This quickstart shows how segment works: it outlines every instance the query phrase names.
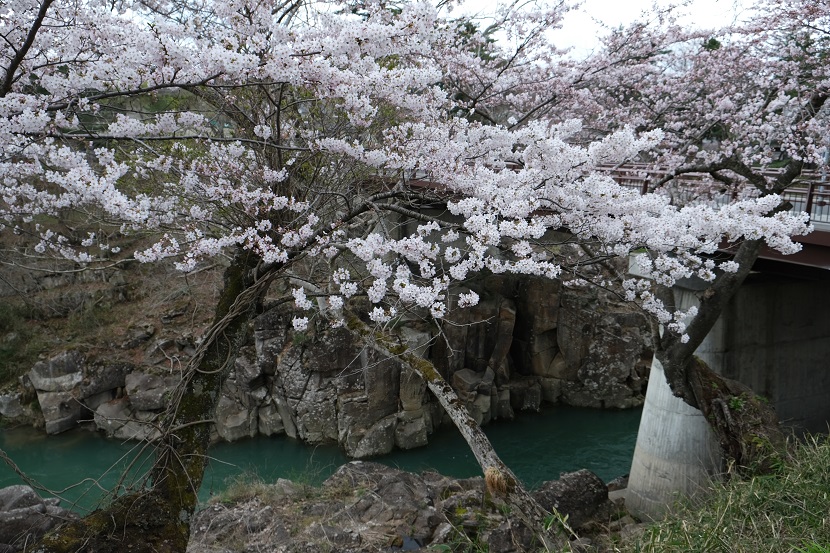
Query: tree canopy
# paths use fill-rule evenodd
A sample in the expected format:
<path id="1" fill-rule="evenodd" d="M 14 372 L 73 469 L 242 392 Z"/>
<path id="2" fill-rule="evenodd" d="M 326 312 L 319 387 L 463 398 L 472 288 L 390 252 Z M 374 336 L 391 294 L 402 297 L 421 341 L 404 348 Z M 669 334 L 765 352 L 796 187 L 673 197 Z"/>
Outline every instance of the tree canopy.
<path id="1" fill-rule="evenodd" d="M 676 311 L 657 289 L 694 274 L 721 287 L 726 298 L 746 273 L 761 241 L 785 254 L 799 249 L 790 237 L 808 232 L 807 215 L 787 211 L 780 195 L 809 163 L 820 163 L 828 130 L 824 106 L 828 88 L 826 46 L 828 13 L 807 0 L 764 3 L 748 24 L 718 31 L 690 32 L 675 25 L 669 13 L 610 34 L 595 55 L 577 62 L 547 41 L 544 31 L 559 24 L 568 6 L 502 5 L 491 29 L 449 13 L 452 2 L 337 2 L 10 0 L 1 5 L 2 67 L 0 74 L 0 221 L 4 231 L 35 236 L 37 254 L 57 254 L 84 266 L 126 257 L 149 263 L 172 257 L 185 272 L 214 257 L 229 267 L 213 327 L 208 330 L 169 417 L 170 429 L 154 480 L 172 518 L 186 522 L 196 503 L 192 482 L 200 480 L 209 433 L 198 421 L 208 418 L 249 314 L 275 277 L 290 279 L 298 331 L 314 323 L 344 325 L 351 297 L 363 296 L 362 318 L 381 327 L 404 309 L 438 320 L 479 300 L 466 281 L 479 272 L 532 274 L 553 278 L 587 264 L 639 253 L 646 279 L 623 278 L 624 293 L 666 325 L 664 348 L 687 360 L 710 322 L 696 310 Z M 646 195 L 618 184 L 601 169 L 634 160 L 667 165 L 672 175 L 701 170 L 736 192 L 725 206 L 700 197 L 678 205 L 659 182 Z M 587 258 L 576 262 L 563 258 L 549 232 L 565 230 L 586 247 Z M 132 253 L 111 248 L 109 236 L 132 233 L 146 236 L 146 246 Z M 773 160 L 773 146 L 787 163 L 782 177 L 769 179 L 758 172 Z M 724 244 L 755 245 L 732 261 L 710 257 Z M 99 230 L 74 231 L 60 223 L 78 212 Z M 424 206 L 446 208 L 446 217 L 434 217 Z"/>

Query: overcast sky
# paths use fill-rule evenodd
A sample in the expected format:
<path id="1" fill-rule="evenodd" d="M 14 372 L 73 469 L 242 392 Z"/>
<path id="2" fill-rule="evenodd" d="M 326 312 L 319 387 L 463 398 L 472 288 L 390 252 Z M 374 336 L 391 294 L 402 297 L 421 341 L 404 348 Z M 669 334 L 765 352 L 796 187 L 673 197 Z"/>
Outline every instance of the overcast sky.
<path id="1" fill-rule="evenodd" d="M 654 4 L 654 0 L 583 0 L 583 8 L 568 14 L 562 29 L 551 34 L 552 38 L 558 46 L 573 46 L 576 54 L 590 51 L 596 44 L 596 37 L 602 28 L 593 20 L 598 20 L 612 28 L 629 23 L 644 12 L 648 12 Z M 736 16 L 740 17 L 742 6 L 751 4 L 751 0 L 691 0 L 689 7 L 683 8 L 682 12 L 688 14 L 681 21 L 695 27 L 716 27 L 731 22 Z M 486 12 L 496 4 L 496 0 L 466 0 L 463 10 L 470 13 Z M 659 5 L 669 4 L 664 0 L 656 0 Z"/>

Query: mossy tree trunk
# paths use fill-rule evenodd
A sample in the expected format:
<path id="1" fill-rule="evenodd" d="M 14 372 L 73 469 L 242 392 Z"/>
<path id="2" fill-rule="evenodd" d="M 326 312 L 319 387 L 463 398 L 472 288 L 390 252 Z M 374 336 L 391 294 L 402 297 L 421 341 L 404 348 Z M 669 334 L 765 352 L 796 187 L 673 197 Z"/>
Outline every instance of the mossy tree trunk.
<path id="1" fill-rule="evenodd" d="M 512 508 L 514 513 L 534 532 L 547 551 L 563 551 L 568 540 L 563 530 L 563 519 L 545 510 L 528 492 L 517 477 L 499 457 L 485 434 L 452 388 L 429 361 L 409 351 L 407 347 L 396 342 L 381 332 L 374 331 L 353 315 L 349 320 L 349 328 L 360 336 L 365 344 L 385 356 L 394 358 L 420 375 L 466 441 L 482 470 L 488 490 L 493 496 L 501 499 Z"/>
<path id="2" fill-rule="evenodd" d="M 83 518 L 60 527 L 26 550 L 47 553 L 183 553 L 186 549 L 190 532 L 190 521 L 197 504 L 197 494 L 205 472 L 211 425 L 223 383 L 228 374 L 239 347 L 245 338 L 250 317 L 257 301 L 267 290 L 274 268 L 263 274 L 257 275 L 259 259 L 254 255 L 240 250 L 227 268 L 214 319 L 173 397 L 162 422 L 162 437 L 157 447 L 157 457 L 145 488 L 116 498 L 111 504 Z"/>

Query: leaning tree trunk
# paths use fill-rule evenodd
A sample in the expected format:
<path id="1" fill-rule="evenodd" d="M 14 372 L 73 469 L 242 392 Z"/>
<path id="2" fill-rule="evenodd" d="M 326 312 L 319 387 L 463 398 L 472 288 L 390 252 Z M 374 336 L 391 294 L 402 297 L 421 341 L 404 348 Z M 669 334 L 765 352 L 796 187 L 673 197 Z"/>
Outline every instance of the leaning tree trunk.
<path id="1" fill-rule="evenodd" d="M 205 472 L 210 435 L 210 428 L 222 386 L 245 334 L 252 310 L 257 300 L 267 289 L 273 271 L 255 278 L 258 258 L 252 254 L 239 252 L 226 271 L 214 319 L 175 393 L 162 420 L 162 436 L 157 448 L 157 457 L 150 474 L 150 480 L 143 489 L 116 498 L 111 504 L 84 517 L 60 527 L 26 550 L 45 553 L 182 553 L 186 550 L 190 532 L 190 521 L 197 504 L 197 494 Z"/>
<path id="2" fill-rule="evenodd" d="M 720 275 L 701 295 L 697 314 L 685 331 L 689 338 L 684 344 L 677 335 L 666 333 L 659 342 L 656 355 L 664 368 L 668 383 L 675 395 L 691 406 L 701 411 L 717 437 L 725 460 L 729 467 L 745 473 L 762 473 L 770 471 L 785 453 L 785 440 L 776 414 L 770 405 L 756 396 L 747 386 L 717 374 L 700 359 L 695 356 L 695 352 L 710 331 L 728 303 L 748 275 L 761 247 L 761 241 L 743 241 L 734 258 L 741 268 L 735 273 Z M 674 306 L 670 290 L 664 296 L 664 304 Z"/>
<path id="3" fill-rule="evenodd" d="M 499 497 L 512 507 L 521 519 L 538 536 L 547 551 L 563 551 L 568 539 L 561 530 L 565 520 L 556 513 L 549 513 L 530 495 L 516 476 L 498 456 L 489 440 L 450 385 L 443 378 L 431 362 L 411 352 L 407 346 L 397 343 L 381 332 L 375 332 L 353 315 L 349 320 L 349 328 L 360 336 L 365 344 L 383 355 L 394 358 L 419 374 L 464 438 L 482 469 L 488 490 L 494 497 Z M 558 520 L 561 524 L 553 524 Z"/>

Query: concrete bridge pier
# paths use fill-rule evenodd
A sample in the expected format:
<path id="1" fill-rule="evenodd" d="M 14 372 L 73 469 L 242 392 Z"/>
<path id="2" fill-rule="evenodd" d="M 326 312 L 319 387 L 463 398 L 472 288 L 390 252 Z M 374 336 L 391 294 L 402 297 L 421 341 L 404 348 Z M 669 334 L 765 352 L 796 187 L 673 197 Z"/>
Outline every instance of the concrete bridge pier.
<path id="1" fill-rule="evenodd" d="M 634 515 L 644 520 L 661 519 L 679 497 L 690 497 L 705 489 L 721 469 L 721 456 L 716 439 L 700 411 L 691 407 L 673 395 L 666 381 L 662 365 L 654 358 L 652 366 L 625 498 L 627 509 Z"/>
<path id="2" fill-rule="evenodd" d="M 742 382 L 770 401 L 785 426 L 797 435 L 806 432 L 827 432 L 830 419 L 830 373 L 826 360 L 830 359 L 830 280 L 809 280 L 773 274 L 753 274 L 746 281 L 696 352 L 710 367 L 725 376 Z M 701 413 L 672 395 L 659 362 L 654 360 L 649 382 L 626 494 L 626 505 L 633 514 L 645 519 L 661 518 L 679 495 L 691 495 L 706 488 L 721 469 L 720 452 L 716 441 Z M 674 288 L 679 307 L 686 308 L 697 302 L 694 282 L 686 282 L 684 288 Z"/>

